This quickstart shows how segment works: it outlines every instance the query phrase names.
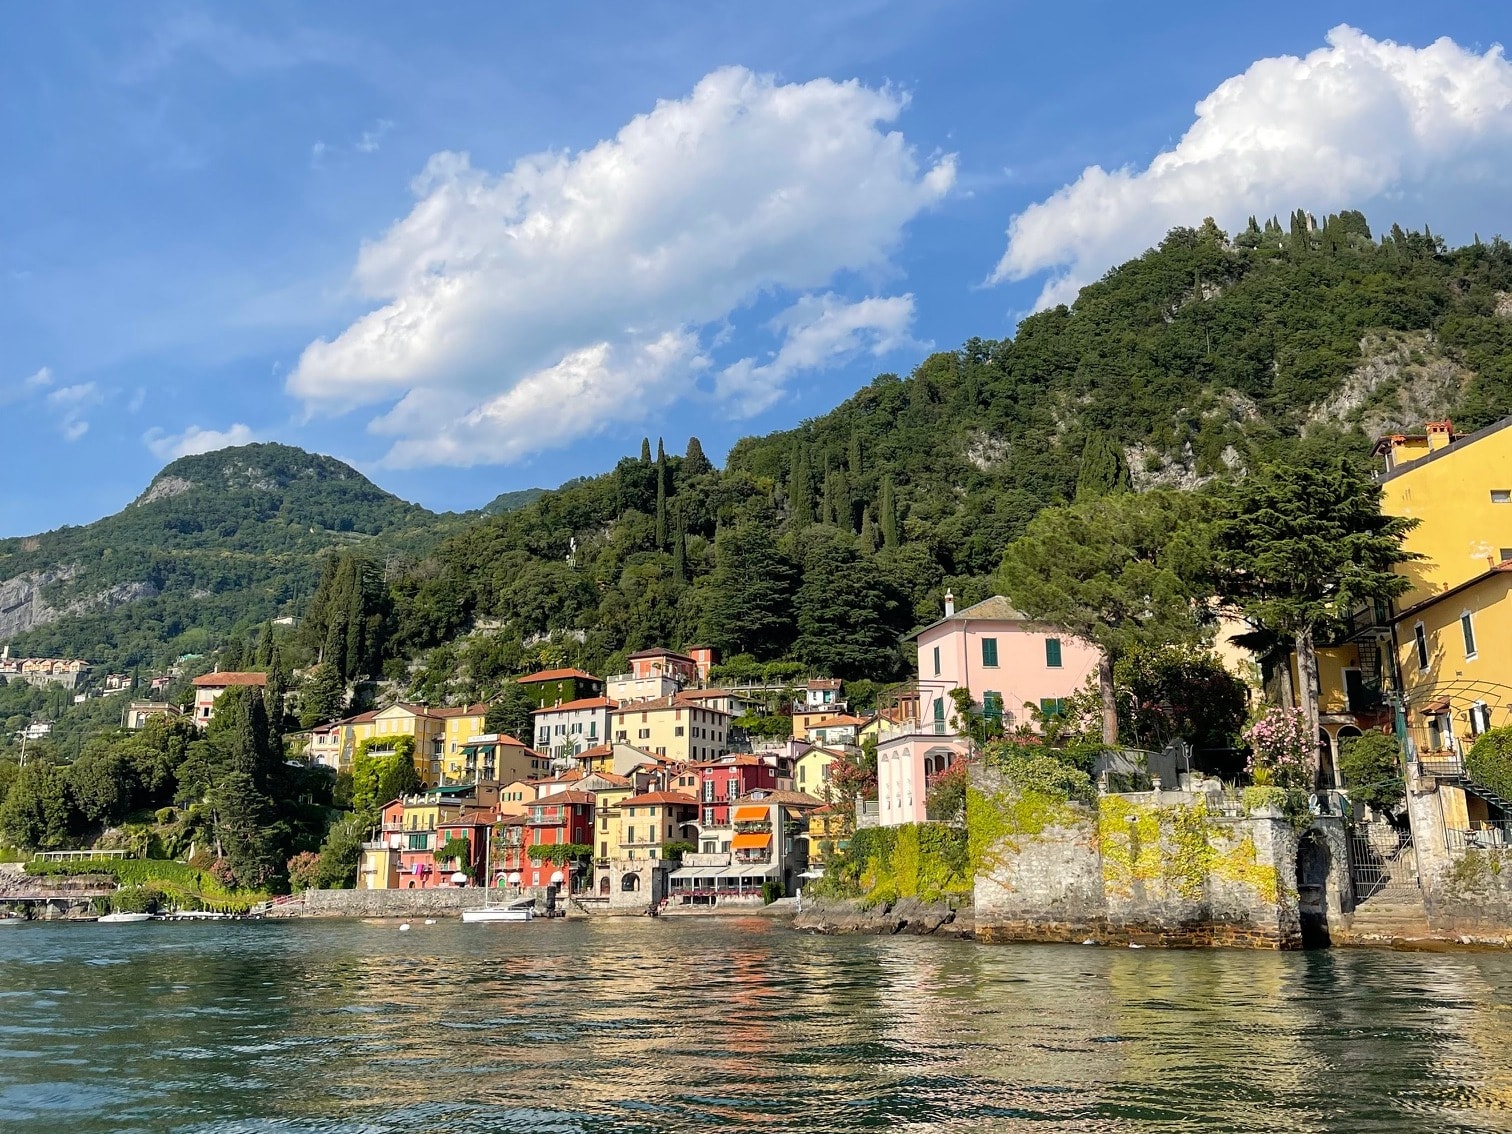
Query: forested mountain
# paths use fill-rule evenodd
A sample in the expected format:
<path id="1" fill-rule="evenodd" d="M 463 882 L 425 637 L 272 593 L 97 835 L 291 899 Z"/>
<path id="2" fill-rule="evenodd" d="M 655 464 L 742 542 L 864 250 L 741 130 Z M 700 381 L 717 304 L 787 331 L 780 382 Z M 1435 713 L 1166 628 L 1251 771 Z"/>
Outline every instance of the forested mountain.
<path id="1" fill-rule="evenodd" d="M 254 444 L 179 459 L 166 466 L 135 501 L 118 513 L 88 525 L 0 542 L 0 636 L 18 655 L 77 656 L 114 665 L 147 664 L 178 653 L 203 651 L 218 645 L 234 627 L 297 611 L 312 593 L 320 574 L 319 556 L 333 548 L 361 547 L 386 560 L 406 553 L 423 554 L 462 519 L 439 516 L 392 496 L 340 461 L 279 444 Z"/>
<path id="2" fill-rule="evenodd" d="M 1174 231 L 1156 248 L 1085 288 L 1075 303 L 1026 318 L 1011 341 L 976 340 L 923 360 L 908 379 L 883 374 L 833 411 L 788 431 L 740 441 L 718 471 L 694 439 L 680 456 L 648 441 L 611 471 L 529 499 L 501 497 L 480 520 L 442 520 L 398 502 L 339 464 L 268 445 L 174 463 L 130 509 L 99 524 L 0 545 L 4 576 L 74 566 L 66 593 L 87 596 L 146 582 L 159 594 L 130 604 L 143 643 L 182 637 L 192 626 L 211 644 L 253 611 L 230 593 L 251 587 L 259 609 L 309 613 L 299 636 L 311 653 L 361 626 L 342 668 L 383 668 L 391 678 L 434 700 L 491 694 L 504 677 L 547 662 L 618 672 L 628 652 L 651 645 L 715 644 L 745 665 L 785 658 L 837 676 L 887 679 L 907 671 L 899 635 L 939 614 L 947 586 L 962 605 L 990 593 L 1003 548 L 1042 507 L 1121 484 L 1193 486 L 1301 445 L 1367 455 L 1373 435 L 1445 415 L 1467 430 L 1512 412 L 1512 247 L 1499 240 L 1449 250 L 1437 236 L 1395 228 L 1375 240 L 1361 214 L 1346 212 L 1315 226 L 1303 212 L 1229 237 L 1211 223 Z M 120 624 L 107 612 L 25 635 L 26 650 L 93 654 L 121 645 Z M 355 565 L 326 575 L 341 601 L 299 602 L 313 586 L 316 553 L 350 542 Z M 256 453 L 281 457 L 298 476 L 239 471 Z"/>

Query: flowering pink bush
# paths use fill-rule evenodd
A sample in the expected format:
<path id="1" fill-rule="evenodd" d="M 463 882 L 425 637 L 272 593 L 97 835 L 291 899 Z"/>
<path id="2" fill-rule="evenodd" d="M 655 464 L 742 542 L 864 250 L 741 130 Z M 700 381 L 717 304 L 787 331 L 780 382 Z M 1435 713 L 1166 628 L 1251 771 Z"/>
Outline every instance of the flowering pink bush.
<path id="1" fill-rule="evenodd" d="M 1317 746 L 1316 739 L 1312 737 L 1301 709 L 1272 707 L 1262 710 L 1242 733 L 1251 750 L 1245 767 L 1257 785 L 1291 788 L 1308 788 L 1313 782 L 1312 759 Z"/>
<path id="2" fill-rule="evenodd" d="M 231 889 L 237 885 L 237 877 L 229 862 L 224 858 L 217 858 L 209 868 L 209 872 L 219 883 Z"/>

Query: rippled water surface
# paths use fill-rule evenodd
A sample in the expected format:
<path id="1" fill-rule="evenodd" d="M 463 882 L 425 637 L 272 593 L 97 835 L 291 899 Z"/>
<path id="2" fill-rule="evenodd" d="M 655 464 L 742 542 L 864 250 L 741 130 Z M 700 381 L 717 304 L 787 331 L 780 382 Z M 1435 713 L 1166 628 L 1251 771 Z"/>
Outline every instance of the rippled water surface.
<path id="1" fill-rule="evenodd" d="M 0 1127 L 41 1130 L 643 1131 L 708 1130 L 1433 1131 L 1512 1131 L 1512 958 L 1497 954 L 1163 952 L 1051 946 L 993 947 L 929 939 L 809 938 L 763 920 L 617 921 L 478 926 L 340 922 L 19 926 L 0 939 Z"/>

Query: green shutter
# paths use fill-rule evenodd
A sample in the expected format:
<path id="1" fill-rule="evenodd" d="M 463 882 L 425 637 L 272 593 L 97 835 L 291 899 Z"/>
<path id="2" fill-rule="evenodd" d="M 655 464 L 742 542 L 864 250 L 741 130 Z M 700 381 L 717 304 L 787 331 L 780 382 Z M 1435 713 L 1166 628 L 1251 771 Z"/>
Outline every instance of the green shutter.
<path id="1" fill-rule="evenodd" d="M 1043 698 L 1040 702 L 1040 706 L 1042 714 L 1047 717 L 1056 717 L 1062 715 L 1064 711 L 1064 699 L 1060 698 Z"/>
<path id="2" fill-rule="evenodd" d="M 1061 640 L 1057 638 L 1047 638 L 1045 642 L 1046 666 L 1052 668 L 1060 668 L 1062 664 L 1062 655 Z"/>
<path id="3" fill-rule="evenodd" d="M 983 638 L 982 643 L 982 660 L 984 666 L 995 667 L 998 663 L 997 639 L 993 638 Z"/>
<path id="4" fill-rule="evenodd" d="M 983 696 L 983 714 L 985 718 L 995 721 L 1001 721 L 1003 713 L 1003 701 L 1000 693 L 993 691 L 986 691 Z"/>

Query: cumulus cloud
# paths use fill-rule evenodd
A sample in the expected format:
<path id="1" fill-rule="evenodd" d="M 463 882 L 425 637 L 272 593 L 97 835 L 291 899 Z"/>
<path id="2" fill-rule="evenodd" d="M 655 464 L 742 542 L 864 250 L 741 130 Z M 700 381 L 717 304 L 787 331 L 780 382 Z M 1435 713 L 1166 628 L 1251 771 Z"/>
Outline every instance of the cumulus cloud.
<path id="1" fill-rule="evenodd" d="M 711 364 L 701 336 L 763 296 L 787 294 L 799 303 L 846 273 L 884 273 L 909 221 L 949 192 L 956 170 L 951 156 L 922 163 L 900 133 L 889 128 L 907 104 L 900 92 L 822 79 L 791 85 L 732 67 L 706 76 L 684 100 L 664 101 L 586 152 L 533 154 L 498 176 L 474 168 L 465 154 L 437 153 L 414 183 L 415 208 L 358 254 L 353 286 L 380 305 L 334 338 L 309 344 L 288 378 L 288 389 L 316 413 L 393 404 L 371 427 L 397 438 L 388 460 L 404 464 L 501 462 L 596 432 L 604 421 L 573 404 L 613 392 L 608 414 L 625 425 L 681 396 L 690 396 Z M 903 331 L 888 321 L 880 330 L 828 331 L 842 349 L 898 339 Z M 878 300 L 871 318 L 896 320 L 901 300 Z M 793 352 L 782 374 L 794 373 L 803 355 Z M 753 404 L 739 393 L 735 408 Z"/>
<path id="2" fill-rule="evenodd" d="M 91 382 L 62 387 L 48 392 L 45 401 L 48 409 L 56 414 L 59 427 L 65 439 L 71 442 L 82 438 L 90 427 L 84 416 L 88 409 L 98 404 L 102 399 L 95 383 Z"/>
<path id="3" fill-rule="evenodd" d="M 35 390 L 45 388 L 51 385 L 53 381 L 53 374 L 50 367 L 43 366 L 26 378 L 23 384 L 26 390 Z"/>
<path id="4" fill-rule="evenodd" d="M 169 434 L 156 427 L 144 434 L 143 441 L 158 459 L 168 460 L 204 453 L 228 447 L 251 443 L 255 439 L 252 429 L 243 423 L 236 423 L 224 430 L 203 429 L 197 425 L 190 425 L 180 434 Z"/>
<path id="5" fill-rule="evenodd" d="M 862 353 L 881 356 L 900 347 L 917 346 L 909 334 L 915 312 L 913 295 L 846 301 L 830 292 L 821 296 L 805 296 L 770 324 L 771 329 L 784 333 L 783 344 L 768 362 L 760 364 L 748 357 L 722 370 L 715 381 L 716 394 L 736 412 L 750 417 L 779 401 L 789 378 L 796 373 L 841 363 Z"/>
<path id="6" fill-rule="evenodd" d="M 1301 206 L 1324 211 L 1388 200 L 1399 219 L 1464 219 L 1462 206 L 1479 201 L 1488 219 L 1512 169 L 1512 67 L 1497 46 L 1479 55 L 1445 38 L 1420 49 L 1377 39 L 1342 24 L 1327 34 L 1327 45 L 1301 58 L 1286 56 L 1261 60 L 1222 84 L 1195 107 L 1196 119 L 1178 143 L 1141 169 L 1088 167 L 1076 181 L 1013 217 L 993 283 L 1053 272 L 1040 297 L 1040 306 L 1071 300 L 1082 285 L 1159 241 L 1170 228 L 1213 216 L 1232 231 L 1251 213 L 1267 216 Z"/>

